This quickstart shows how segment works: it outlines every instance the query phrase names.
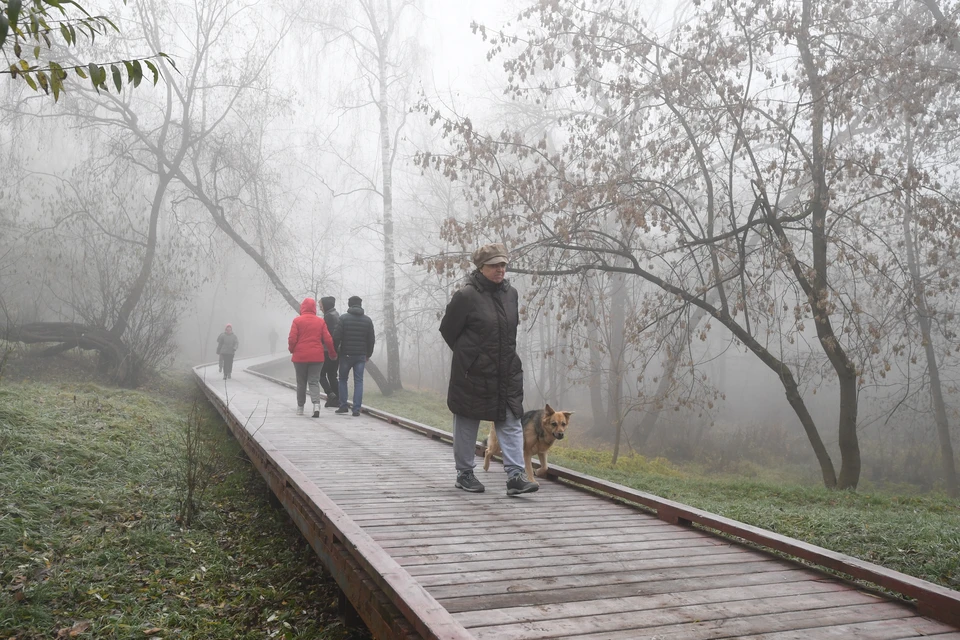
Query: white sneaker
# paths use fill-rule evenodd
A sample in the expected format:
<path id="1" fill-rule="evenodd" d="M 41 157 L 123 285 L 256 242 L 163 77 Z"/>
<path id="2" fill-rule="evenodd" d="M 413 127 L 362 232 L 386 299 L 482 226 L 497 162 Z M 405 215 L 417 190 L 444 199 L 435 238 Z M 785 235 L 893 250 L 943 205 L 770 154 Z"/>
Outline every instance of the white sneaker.
<path id="1" fill-rule="evenodd" d="M 298 406 L 297 410 L 296 415 L 300 416 L 304 415 L 304 407 L 302 406 Z"/>

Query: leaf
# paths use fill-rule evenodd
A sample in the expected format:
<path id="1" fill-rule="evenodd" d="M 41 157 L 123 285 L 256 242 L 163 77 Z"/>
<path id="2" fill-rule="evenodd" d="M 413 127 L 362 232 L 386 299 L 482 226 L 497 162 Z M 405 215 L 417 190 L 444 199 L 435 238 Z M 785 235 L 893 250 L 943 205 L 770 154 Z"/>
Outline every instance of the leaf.
<path id="1" fill-rule="evenodd" d="M 0 11 L 0 49 L 2 49 L 4 45 L 8 35 L 9 31 L 9 21 L 6 14 Z"/>
<path id="2" fill-rule="evenodd" d="M 60 28 L 61 35 L 68 46 L 74 43 L 71 40 L 71 32 L 64 23 L 61 23 Z"/>
<path id="3" fill-rule="evenodd" d="M 38 89 L 37 85 L 29 73 L 22 73 L 24 79 L 29 86 L 35 91 L 39 90 Z"/>
<path id="4" fill-rule="evenodd" d="M 34 55 L 35 59 L 39 59 L 40 55 L 41 47 L 37 44 L 34 48 Z"/>
<path id="5" fill-rule="evenodd" d="M 128 76 L 128 82 L 132 82 L 134 75 L 134 68 L 132 63 L 128 60 L 122 60 L 126 68 Z"/>
<path id="6" fill-rule="evenodd" d="M 94 63 L 89 63 L 88 68 L 90 75 L 90 80 L 93 86 L 97 91 L 99 93 L 100 84 L 99 77 L 101 69 L 99 66 Z"/>
<path id="7" fill-rule="evenodd" d="M 153 83 L 155 86 L 158 82 L 159 76 L 159 72 L 156 66 L 149 60 L 145 60 L 144 63 L 151 71 L 153 74 Z"/>
<path id="8" fill-rule="evenodd" d="M 83 79 L 87 79 L 88 77 L 86 73 L 84 71 L 82 67 L 77 66 L 74 69 L 77 75 Z"/>
<path id="9" fill-rule="evenodd" d="M 169 55 L 161 51 L 157 55 L 162 57 L 176 70 L 177 70 L 176 63 L 175 65 L 175 60 Z"/>
<path id="10" fill-rule="evenodd" d="M 37 79 L 41 88 L 46 92 L 44 93 L 49 93 L 49 84 L 48 79 L 46 74 L 42 70 L 36 72 Z"/>
<path id="11" fill-rule="evenodd" d="M 134 72 L 134 87 L 140 86 L 139 85 L 142 80 L 143 73 L 141 64 L 139 60 L 133 60 Z"/>
<path id="12" fill-rule="evenodd" d="M 54 61 L 50 61 L 49 66 L 52 77 L 56 77 L 60 80 L 66 79 L 68 74 L 63 69 L 61 65 Z"/>
<path id="13" fill-rule="evenodd" d="M 9 0 L 7 11 L 10 25 L 16 27 L 19 17 L 20 11 L 21 13 L 22 0 Z"/>
<path id="14" fill-rule="evenodd" d="M 122 75 L 119 67 L 115 64 L 111 66 L 111 70 L 114 83 L 118 94 L 122 91 L 123 83 Z"/>
<path id="15" fill-rule="evenodd" d="M 58 72 L 54 71 L 51 75 L 50 82 L 50 87 L 54 96 L 55 104 L 58 100 L 61 92 L 62 86 L 62 79 L 59 77 Z"/>
<path id="16" fill-rule="evenodd" d="M 19 73 L 19 69 L 17 68 L 16 64 L 12 64 L 11 66 L 10 64 L 9 70 L 11 74 L 11 78 L 16 79 Z"/>
<path id="17" fill-rule="evenodd" d="M 14 44 L 14 54 L 17 58 L 21 58 L 22 50 L 20 45 L 18 42 Z"/>

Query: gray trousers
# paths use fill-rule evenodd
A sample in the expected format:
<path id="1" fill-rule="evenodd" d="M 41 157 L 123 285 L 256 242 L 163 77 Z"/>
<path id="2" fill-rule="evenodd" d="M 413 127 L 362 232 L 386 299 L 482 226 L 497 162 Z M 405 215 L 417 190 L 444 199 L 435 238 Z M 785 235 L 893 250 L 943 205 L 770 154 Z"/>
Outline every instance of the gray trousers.
<path id="1" fill-rule="evenodd" d="M 508 407 L 506 421 L 496 421 L 494 425 L 502 452 L 504 469 L 510 478 L 524 471 L 522 426 L 519 418 L 512 413 Z M 476 443 L 480 420 L 453 414 L 453 443 L 455 463 L 458 472 L 462 471 L 473 470 L 476 464 Z"/>
<path id="2" fill-rule="evenodd" d="M 302 408 L 305 404 L 306 394 L 308 387 L 312 403 L 317 404 L 321 402 L 320 395 L 320 374 L 323 363 L 319 362 L 294 362 L 297 385 L 297 405 Z"/>

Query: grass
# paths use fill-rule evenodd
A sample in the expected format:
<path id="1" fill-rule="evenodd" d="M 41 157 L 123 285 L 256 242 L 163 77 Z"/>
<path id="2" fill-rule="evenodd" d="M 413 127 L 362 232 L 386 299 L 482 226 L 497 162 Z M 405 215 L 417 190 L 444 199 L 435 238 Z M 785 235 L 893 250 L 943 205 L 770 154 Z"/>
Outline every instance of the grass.
<path id="1" fill-rule="evenodd" d="M 219 436 L 228 464 L 208 493 L 197 523 L 185 529 L 176 522 L 177 494 L 168 481 L 170 446 L 188 411 L 192 385 L 186 379 L 154 387 L 152 392 L 117 390 L 90 383 L 54 384 L 5 378 L 0 383 L 0 637 L 21 640 L 58 637 L 128 638 L 306 638 L 326 640 L 369 637 L 365 632 L 345 628 L 337 618 L 337 587 L 284 511 L 268 505 L 269 491 L 211 408 L 205 405 L 205 426 Z"/>
<path id="2" fill-rule="evenodd" d="M 940 494 L 919 495 L 914 487 L 906 487 L 900 492 L 866 489 L 856 492 L 828 490 L 819 485 L 780 480 L 777 476 L 793 478 L 798 474 L 782 475 L 780 469 L 757 466 L 751 478 L 727 475 L 706 475 L 699 466 L 678 466 L 663 458 L 648 459 L 640 455 L 621 455 L 616 466 L 610 464 L 612 456 L 610 449 L 583 446 L 578 440 L 575 420 L 567 433 L 573 436 L 551 448 L 551 463 L 605 479 L 900 571 L 954 589 L 960 589 L 960 504 Z M 443 394 L 406 390 L 385 397 L 377 392 L 365 392 L 364 402 L 374 407 L 450 431 L 450 417 Z"/>

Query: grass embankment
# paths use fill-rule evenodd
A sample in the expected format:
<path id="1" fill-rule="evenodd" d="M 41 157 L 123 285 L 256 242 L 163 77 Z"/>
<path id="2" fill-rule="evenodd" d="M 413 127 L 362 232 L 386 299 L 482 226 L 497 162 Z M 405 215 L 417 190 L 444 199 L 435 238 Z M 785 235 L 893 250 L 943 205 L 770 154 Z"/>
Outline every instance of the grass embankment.
<path id="1" fill-rule="evenodd" d="M 901 493 L 863 489 L 857 492 L 827 490 L 821 486 L 810 486 L 765 479 L 777 477 L 777 469 L 761 469 L 762 481 L 733 476 L 706 476 L 697 469 L 677 466 L 664 459 L 648 459 L 639 455 L 621 455 L 616 466 L 610 465 L 611 451 L 580 446 L 575 419 L 567 433 L 571 437 L 551 448 L 550 461 L 555 464 L 598 477 L 843 553 L 955 589 L 960 589 L 960 503 L 938 494 L 918 495 L 907 488 Z M 365 393 L 364 403 L 448 431 L 452 428 L 442 393 L 402 391 L 387 397 L 373 391 Z"/>
<path id="2" fill-rule="evenodd" d="M 225 431 L 225 425 L 206 403 L 201 408 L 205 431 L 218 439 L 225 463 L 203 499 L 197 520 L 188 528 L 176 522 L 180 495 L 171 475 L 195 389 L 185 380 L 165 394 L 118 390 L 90 384 L 50 384 L 4 380 L 0 384 L 0 637 L 21 640 L 45 638 L 304 638 L 332 640 L 367 634 L 343 628 L 336 616 L 337 589 L 284 511 L 270 506 L 268 488 Z"/>

